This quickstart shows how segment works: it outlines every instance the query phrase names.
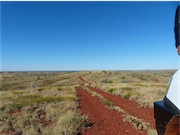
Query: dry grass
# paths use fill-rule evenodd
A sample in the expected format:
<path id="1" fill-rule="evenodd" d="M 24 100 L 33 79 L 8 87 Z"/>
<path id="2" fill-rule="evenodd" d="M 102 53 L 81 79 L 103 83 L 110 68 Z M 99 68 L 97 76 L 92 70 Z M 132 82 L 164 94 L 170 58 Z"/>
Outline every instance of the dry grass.
<path id="1" fill-rule="evenodd" d="M 137 129 L 140 131 L 147 131 L 148 135 L 157 135 L 157 134 L 156 130 L 152 130 L 150 127 L 150 124 L 141 119 L 138 118 L 130 115 L 124 110 L 118 106 L 114 105 L 115 104 L 105 98 L 101 95 L 95 92 L 90 90 L 85 87 L 84 86 L 84 90 L 85 90 L 93 96 L 95 96 L 99 98 L 100 102 L 104 105 L 109 109 L 117 111 L 123 114 L 124 120 L 125 121 L 129 122 L 130 123 Z"/>
<path id="2" fill-rule="evenodd" d="M 122 113 L 125 113 L 125 111 L 118 106 L 117 106 L 112 102 L 108 100 L 101 95 L 95 92 L 88 89 L 89 88 L 84 87 L 83 89 L 85 90 L 93 96 L 94 96 L 98 97 L 101 103 L 106 107 L 110 109 L 115 110 Z"/>
<path id="3" fill-rule="evenodd" d="M 78 100 L 76 95 L 75 86 L 83 85 L 77 77 L 86 73 L 80 72 L 44 72 L 14 73 L 10 73 L 1 73 L 2 80 L 1 84 L 0 99 L 0 134 L 8 134 L 12 133 L 17 134 L 30 134 L 37 135 L 41 134 L 46 135 L 52 134 L 57 135 L 61 135 L 68 134 L 75 135 L 80 132 L 79 129 L 83 125 L 86 120 L 86 116 L 81 116 L 78 110 Z"/>
<path id="4" fill-rule="evenodd" d="M 99 88 L 109 93 L 121 96 L 128 99 L 133 100 L 140 104 L 141 106 L 146 107 L 153 107 L 154 100 L 155 101 L 162 100 L 166 93 L 168 82 L 170 78 L 175 71 L 176 70 L 166 70 L 164 71 L 103 71 L 91 72 L 93 73 L 86 76 L 84 76 L 84 79 L 90 82 L 92 82 L 92 86 Z M 112 83 L 109 83 L 105 80 L 107 80 Z"/>
<path id="5" fill-rule="evenodd" d="M 139 103 L 141 106 L 146 107 L 153 107 L 153 102 L 159 100 L 160 100 L 165 96 L 167 88 L 167 83 L 159 83 L 161 84 L 153 83 L 127 83 L 129 84 L 119 83 L 121 84 L 117 84 L 105 86 L 101 86 L 103 90 L 109 93 L 121 96 L 127 99 L 133 100 Z"/>
<path id="6" fill-rule="evenodd" d="M 20 72 L 14 73 L 12 72 L 0 73 L 0 120 L 0 134 L 6 134 L 10 133 L 21 134 L 31 134 L 35 135 L 41 134 L 45 135 L 54 134 L 76 134 L 79 132 L 79 128 L 83 125 L 86 120 L 86 116 L 81 116 L 78 111 L 78 100 L 76 95 L 75 86 L 82 86 L 86 85 L 77 77 L 82 76 L 87 81 L 91 82 L 93 86 L 101 89 L 109 93 L 118 95 L 131 100 L 135 100 L 137 102 L 142 106 L 147 107 L 153 107 L 153 102 L 163 98 L 166 92 L 167 86 L 168 81 L 172 75 L 176 70 L 168 70 L 166 71 L 94 71 L 88 74 L 90 72 Z M 104 100 L 101 100 L 108 108 L 123 112 L 125 111 L 120 108 L 115 106 L 110 102 L 100 97 Z M 148 129 L 148 134 L 151 135 L 156 134 L 154 130 Z M 127 119 L 133 121 L 138 123 L 135 117 L 131 117 Z M 94 92 L 93 94 L 97 96 Z"/>

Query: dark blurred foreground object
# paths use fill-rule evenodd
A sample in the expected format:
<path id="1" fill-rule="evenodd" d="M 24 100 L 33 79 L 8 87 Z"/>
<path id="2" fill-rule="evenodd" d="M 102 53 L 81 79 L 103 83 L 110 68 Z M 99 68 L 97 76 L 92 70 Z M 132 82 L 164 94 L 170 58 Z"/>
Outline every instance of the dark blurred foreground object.
<path id="1" fill-rule="evenodd" d="M 168 123 L 166 127 L 165 135 L 180 135 L 180 115 L 176 115 L 171 118 L 171 119 Z"/>
<path id="2" fill-rule="evenodd" d="M 163 100 L 161 101 L 154 102 L 154 116 L 156 120 L 156 128 L 159 135 L 180 135 L 179 131 L 180 129 L 180 127 L 175 125 L 174 123 L 175 123 L 178 121 L 180 113 L 180 70 L 179 70 L 175 72 L 169 82 L 169 83 L 168 87 L 167 92 Z M 172 134 L 167 134 L 171 131 L 174 131 L 170 133 Z M 178 130 L 178 134 L 176 134 L 177 132 Z"/>
<path id="3" fill-rule="evenodd" d="M 154 112 L 155 116 L 154 114 L 156 121 L 156 127 L 158 134 L 159 135 L 180 135 L 180 123 L 179 125 L 180 119 L 180 114 L 176 114 L 174 113 L 169 109 L 165 106 L 163 101 L 159 101 L 154 103 Z"/>
<path id="4" fill-rule="evenodd" d="M 180 5 L 179 5 L 176 10 L 175 19 L 175 24 L 173 25 L 175 25 L 174 29 L 175 37 L 175 42 L 177 43 L 175 43 L 178 54 L 180 55 Z"/>

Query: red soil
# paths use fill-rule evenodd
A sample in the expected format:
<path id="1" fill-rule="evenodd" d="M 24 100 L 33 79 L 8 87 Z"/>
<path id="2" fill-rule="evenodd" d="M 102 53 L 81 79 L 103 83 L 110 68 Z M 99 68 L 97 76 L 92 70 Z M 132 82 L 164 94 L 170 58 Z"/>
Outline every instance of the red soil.
<path id="1" fill-rule="evenodd" d="M 90 87 L 88 87 L 89 89 L 98 93 L 99 94 L 100 94 L 105 98 L 110 101 L 111 101 L 116 105 L 123 109 L 131 115 L 139 118 L 142 119 L 151 124 L 151 128 L 155 128 L 155 125 L 154 112 L 153 108 L 143 108 L 139 106 L 136 102 L 123 98 L 119 96 L 114 95 L 106 93 L 101 90 Z"/>
<path id="2" fill-rule="evenodd" d="M 92 123 L 92 126 L 82 132 L 83 135 L 128 135 L 137 135 L 141 134 L 145 135 L 146 134 L 145 132 L 141 132 L 135 129 L 130 123 L 126 122 L 123 121 L 123 118 L 122 113 L 117 112 L 113 110 L 110 110 L 100 103 L 99 99 L 96 97 L 94 97 L 92 96 L 80 87 L 77 87 L 76 89 L 79 100 L 80 108 L 83 114 L 89 115 L 88 116 L 89 122 Z"/>
<path id="3" fill-rule="evenodd" d="M 141 132 L 136 130 L 131 124 L 127 122 L 123 122 L 123 114 L 106 108 L 100 103 L 98 98 L 94 97 L 93 97 L 85 91 L 80 87 L 76 88 L 78 94 L 80 107 L 82 113 L 88 115 L 88 117 L 93 125 L 88 130 L 83 133 L 83 135 L 111 135 L 119 135 L 130 134 L 134 135 L 139 134 L 146 134 L 145 132 Z M 123 109 L 129 114 L 136 117 L 144 120 L 144 121 L 149 123 L 151 128 L 155 130 L 155 125 L 154 112 L 153 108 L 143 108 L 141 107 L 135 102 L 115 95 L 109 94 L 99 89 L 94 88 L 90 86 L 92 84 L 81 77 L 78 78 L 86 84 L 89 84 L 88 88 L 92 91 L 94 91 L 113 103 Z"/>

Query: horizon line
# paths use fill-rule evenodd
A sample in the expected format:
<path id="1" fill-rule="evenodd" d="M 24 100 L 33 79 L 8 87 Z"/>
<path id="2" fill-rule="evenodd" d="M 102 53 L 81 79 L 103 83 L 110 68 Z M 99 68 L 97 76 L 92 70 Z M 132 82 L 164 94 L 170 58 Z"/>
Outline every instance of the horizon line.
<path id="1" fill-rule="evenodd" d="M 155 71 L 170 70 L 179 70 L 177 69 L 123 69 L 111 70 L 107 69 L 103 69 L 101 70 L 16 70 L 12 71 L 14 70 L 9 71 L 11 70 L 7 71 L 9 70 L 5 71 L 0 71 L 0 73 L 7 72 L 80 72 L 95 71 Z"/>

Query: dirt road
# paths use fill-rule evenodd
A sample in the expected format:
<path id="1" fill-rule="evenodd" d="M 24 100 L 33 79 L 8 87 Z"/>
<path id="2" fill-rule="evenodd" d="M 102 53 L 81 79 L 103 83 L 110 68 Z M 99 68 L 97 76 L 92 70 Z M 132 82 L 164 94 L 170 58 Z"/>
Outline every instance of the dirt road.
<path id="1" fill-rule="evenodd" d="M 94 97 L 82 88 L 80 87 L 76 87 L 77 92 L 79 100 L 80 108 L 83 114 L 88 115 L 88 118 L 92 126 L 82 133 L 84 135 L 118 135 L 133 134 L 131 135 L 147 134 L 145 131 L 143 132 L 136 129 L 129 123 L 124 121 L 123 118 L 122 113 L 112 110 L 110 110 L 100 103 L 100 100 L 96 97 Z M 153 112 L 153 108 L 142 108 L 136 103 L 127 99 L 121 98 L 121 97 L 103 92 L 102 90 L 91 87 L 90 85 L 91 83 L 85 80 L 81 77 L 79 77 L 80 80 L 89 85 L 89 86 L 87 86 L 88 89 L 97 93 L 101 95 L 109 101 L 113 102 L 116 106 L 118 106 L 123 109 L 129 114 L 138 118 L 142 119 L 146 122 L 150 123 L 150 126 L 153 130 L 155 127 L 155 122 Z"/>
<path id="2" fill-rule="evenodd" d="M 90 123 L 93 125 L 86 130 L 81 133 L 84 135 L 128 135 L 126 134 L 133 135 L 145 134 L 147 133 L 143 132 L 142 133 L 135 129 L 130 123 L 126 122 L 123 121 L 123 118 L 121 113 L 115 112 L 117 111 L 107 109 L 104 105 L 102 105 L 97 97 L 94 97 L 80 87 L 77 87 L 76 89 L 78 94 L 79 102 L 82 113 L 87 115 Z"/>
<path id="3" fill-rule="evenodd" d="M 126 111 L 131 115 L 142 119 L 149 123 L 150 123 L 152 128 L 155 128 L 155 124 L 154 113 L 153 108 L 143 108 L 139 106 L 136 102 L 128 100 L 129 99 L 122 98 L 122 97 L 110 94 L 107 93 L 102 91 L 103 90 L 96 89 L 89 86 L 88 88 L 93 91 L 98 92 L 96 93 L 100 94 L 106 98 L 107 100 L 111 101 L 116 105 L 120 107 Z"/>

